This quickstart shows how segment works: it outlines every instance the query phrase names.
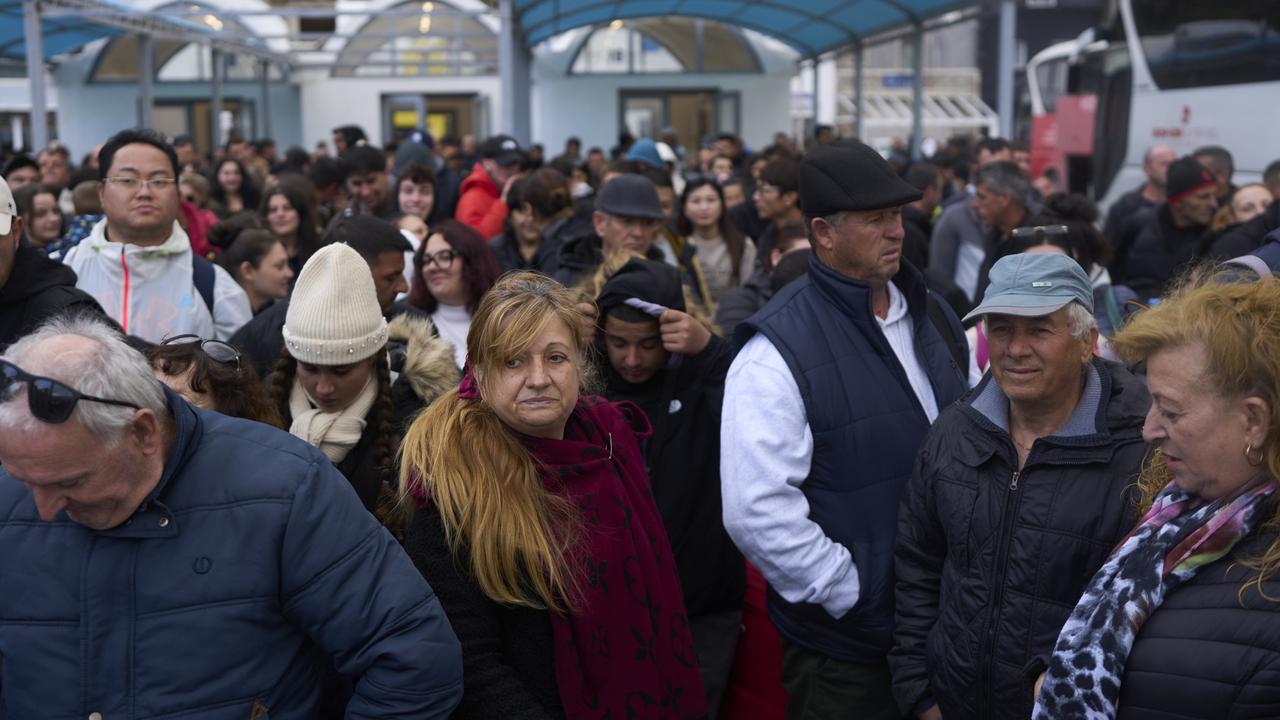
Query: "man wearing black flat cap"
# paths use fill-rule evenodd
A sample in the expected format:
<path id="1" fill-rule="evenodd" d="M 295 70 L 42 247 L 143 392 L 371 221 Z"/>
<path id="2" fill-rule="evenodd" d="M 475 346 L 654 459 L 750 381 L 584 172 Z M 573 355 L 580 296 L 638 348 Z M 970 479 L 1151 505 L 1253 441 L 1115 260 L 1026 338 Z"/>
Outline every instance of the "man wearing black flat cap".
<path id="1" fill-rule="evenodd" d="M 576 285 L 581 279 L 593 273 L 605 257 L 620 252 L 632 252 L 652 260 L 663 261 L 663 253 L 653 245 L 665 217 L 654 184 L 642 175 L 621 174 L 604 185 L 597 197 L 592 218 L 595 233 L 567 240 L 561 247 L 555 259 L 543 267 L 542 271 L 569 287 Z"/>
<path id="2" fill-rule="evenodd" d="M 922 273 L 902 259 L 902 207 L 920 198 L 920 192 L 900 179 L 876 151 L 854 140 L 814 148 L 801 164 L 800 201 L 813 248 L 808 275 L 783 288 L 761 311 L 737 327 L 734 340 L 742 347 L 727 376 L 721 435 L 722 489 L 726 530 L 769 583 L 768 611 L 783 640 L 783 683 L 788 692 L 788 718 L 901 719 L 894 700 L 887 660 L 894 622 L 893 555 L 898 504 L 923 438 L 937 413 L 966 392 L 967 346 L 960 324 L 948 307 L 927 291 Z"/>
<path id="3" fill-rule="evenodd" d="M 508 135 L 497 135 L 487 139 L 481 146 L 481 159 L 474 167 L 470 175 L 462 182 L 460 195 L 455 212 L 455 218 L 474 229 L 487 239 L 501 233 L 509 211 L 506 200 L 511 184 L 522 175 L 527 156 L 516 140 Z"/>

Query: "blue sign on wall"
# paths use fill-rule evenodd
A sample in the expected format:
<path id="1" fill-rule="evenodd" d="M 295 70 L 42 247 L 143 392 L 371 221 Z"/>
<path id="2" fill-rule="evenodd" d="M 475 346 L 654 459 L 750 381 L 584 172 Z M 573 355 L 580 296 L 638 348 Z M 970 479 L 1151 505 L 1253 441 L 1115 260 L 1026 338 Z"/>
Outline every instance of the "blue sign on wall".
<path id="1" fill-rule="evenodd" d="M 914 74 L 894 74 L 892 75 L 884 75 L 882 78 L 882 84 L 884 88 L 913 88 Z"/>

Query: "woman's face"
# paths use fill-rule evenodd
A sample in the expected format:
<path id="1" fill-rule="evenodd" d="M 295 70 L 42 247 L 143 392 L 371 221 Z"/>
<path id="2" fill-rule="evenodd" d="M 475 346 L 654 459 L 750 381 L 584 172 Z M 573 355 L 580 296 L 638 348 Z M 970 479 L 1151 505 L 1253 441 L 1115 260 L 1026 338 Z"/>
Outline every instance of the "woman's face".
<path id="1" fill-rule="evenodd" d="M 422 274 L 430 292 L 437 302 L 448 305 L 465 305 L 467 299 L 464 284 L 462 279 L 463 259 L 444 238 L 440 233 L 429 235 L 424 251 Z"/>
<path id="2" fill-rule="evenodd" d="M 402 212 L 425 220 L 432 210 L 434 203 L 434 186 L 429 183 L 417 183 L 406 181 L 400 184 L 398 196 L 399 207 Z"/>
<path id="3" fill-rule="evenodd" d="M 34 196 L 28 228 L 28 234 L 33 242 L 41 246 L 58 239 L 61 226 L 61 217 L 58 210 L 56 198 L 51 194 L 42 192 Z"/>
<path id="4" fill-rule="evenodd" d="M 200 208 L 205 207 L 206 199 L 201 192 L 191 185 L 182 182 L 179 187 L 182 200 Z"/>
<path id="5" fill-rule="evenodd" d="M 526 352 L 497 370 L 497 377 L 484 385 L 485 399 L 502 421 L 518 432 L 537 437 L 561 439 L 568 419 L 577 403 L 580 386 L 580 371 L 572 331 L 562 320 L 553 317 L 547 322 Z"/>
<path id="6" fill-rule="evenodd" d="M 722 205 L 719 195 L 711 185 L 703 185 L 690 193 L 686 201 L 684 211 L 686 217 L 695 228 L 715 227 L 719 222 L 722 211 Z"/>
<path id="7" fill-rule="evenodd" d="M 540 242 L 542 229 L 538 223 L 530 205 L 526 203 L 518 208 L 510 208 L 510 220 L 518 238 L 522 242 L 532 244 Z"/>
<path id="8" fill-rule="evenodd" d="M 352 404 L 372 375 L 376 357 L 348 365 L 332 366 L 315 365 L 297 362 L 297 376 L 305 389 L 320 410 L 330 413 L 340 412 Z"/>
<path id="9" fill-rule="evenodd" d="M 217 175 L 217 180 L 226 193 L 238 193 L 242 183 L 242 176 L 236 164 L 231 162 L 224 162 L 219 168 Z"/>
<path id="10" fill-rule="evenodd" d="M 293 206 L 285 195 L 278 193 L 271 196 L 268 201 L 267 212 L 267 219 L 271 232 L 279 238 L 291 238 L 297 235 L 300 224 L 300 214 Z"/>
<path id="11" fill-rule="evenodd" d="M 1182 490 L 1212 500 L 1229 494 L 1249 481 L 1261 468 L 1252 466 L 1246 458 L 1246 447 L 1252 445 L 1252 455 L 1256 459 L 1266 436 L 1269 409 L 1260 397 L 1223 398 L 1214 391 L 1206 376 L 1207 356 L 1202 344 L 1188 344 L 1158 350 L 1147 359 L 1148 385 L 1153 401 L 1143 428 L 1143 438 L 1162 451 L 1174 481 Z"/>
<path id="12" fill-rule="evenodd" d="M 198 393 L 191 389 L 190 380 L 192 369 L 190 365 L 185 371 L 175 375 L 168 375 L 159 367 L 153 367 L 154 374 L 158 380 L 188 401 L 191 405 L 208 410 L 216 410 L 212 396 L 208 393 Z"/>
<path id="13" fill-rule="evenodd" d="M 1263 186 L 1251 185 L 1239 189 L 1234 195 L 1231 201 L 1232 208 L 1237 222 L 1244 223 L 1260 215 L 1274 199 L 1269 191 Z"/>
<path id="14" fill-rule="evenodd" d="M 257 296 L 278 300 L 288 297 L 289 292 L 289 283 L 295 274 L 288 264 L 288 256 L 282 243 L 276 242 L 264 257 L 256 269 L 249 268 L 247 272 L 241 273 Z"/>

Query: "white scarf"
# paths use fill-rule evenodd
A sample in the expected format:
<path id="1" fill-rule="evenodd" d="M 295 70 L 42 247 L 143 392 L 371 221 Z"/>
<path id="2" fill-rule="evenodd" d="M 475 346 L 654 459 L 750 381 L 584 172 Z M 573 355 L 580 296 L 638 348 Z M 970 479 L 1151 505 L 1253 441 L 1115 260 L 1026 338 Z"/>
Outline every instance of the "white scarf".
<path id="1" fill-rule="evenodd" d="M 324 412 L 318 408 L 303 386 L 299 378 L 295 377 L 289 399 L 292 422 L 289 432 L 318 448 L 335 464 L 341 462 L 360 439 L 367 424 L 365 419 L 377 397 L 378 386 L 375 376 L 371 374 L 365 385 L 351 404 L 338 413 Z"/>

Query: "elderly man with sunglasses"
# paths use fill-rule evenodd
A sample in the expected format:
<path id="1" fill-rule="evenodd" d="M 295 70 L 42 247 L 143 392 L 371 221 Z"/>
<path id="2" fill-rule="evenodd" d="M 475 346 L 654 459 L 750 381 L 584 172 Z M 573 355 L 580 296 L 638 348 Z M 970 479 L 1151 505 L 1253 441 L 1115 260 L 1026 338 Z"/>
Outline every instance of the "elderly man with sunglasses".
<path id="1" fill-rule="evenodd" d="M 101 320 L 56 319 L 10 347 L 0 364 L 0 588 L 0 718 L 234 717 L 316 718 L 324 700 L 346 697 L 321 680 L 336 673 L 352 686 L 345 718 L 445 718 L 462 693 L 460 646 L 435 596 L 393 538 L 367 513 L 351 488 L 322 453 L 294 437 L 266 426 L 194 408 L 156 380 L 146 360 Z"/>
<path id="2" fill-rule="evenodd" d="M 1121 366 L 1093 357 L 1098 333 L 1093 315 L 1093 293 L 1088 276 L 1073 258 L 1059 253 L 1021 253 L 995 261 L 982 303 L 965 318 L 984 320 L 991 370 L 968 396 L 940 413 L 924 440 L 899 513 L 896 552 L 896 623 L 889 661 L 900 710 L 920 718 L 1011 720 L 1031 717 L 1034 684 L 1052 652 L 1057 635 L 1088 582 L 1135 521 L 1134 481 L 1147 448 L 1140 431 L 1151 400 L 1142 383 Z"/>
<path id="3" fill-rule="evenodd" d="M 106 217 L 97 223 L 87 238 L 67 253 L 63 261 L 78 275 L 77 287 L 93 296 L 126 333 L 150 343 L 159 343 L 164 337 L 187 333 L 226 341 L 253 316 L 246 293 L 226 271 L 193 254 L 189 237 L 179 224 L 178 160 L 172 147 L 151 130 L 125 130 L 110 138 L 101 149 L 99 198 Z"/>

